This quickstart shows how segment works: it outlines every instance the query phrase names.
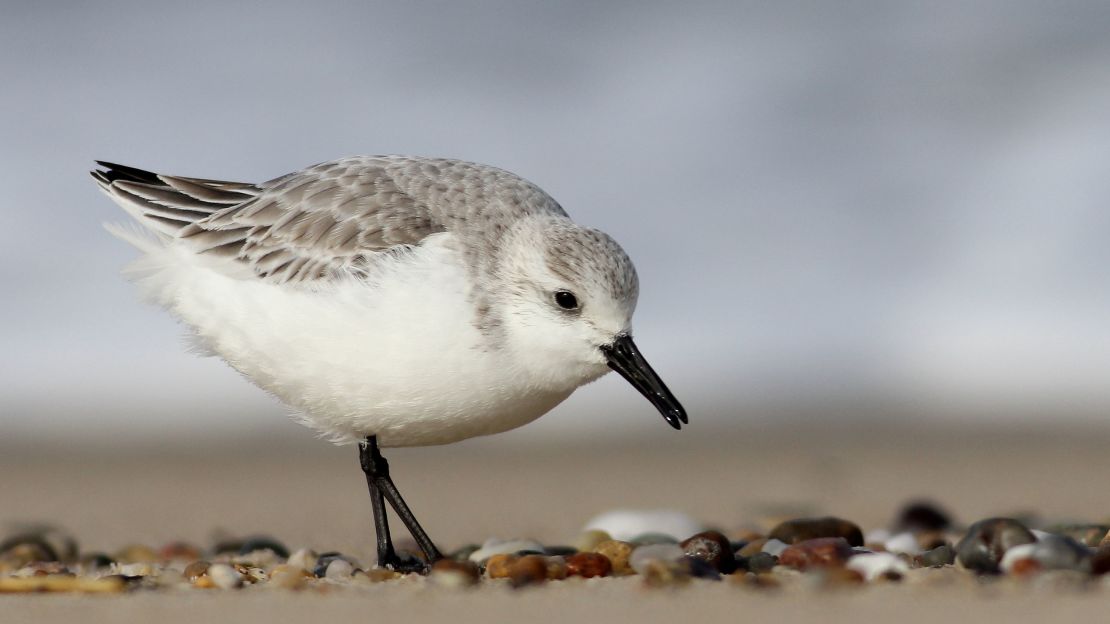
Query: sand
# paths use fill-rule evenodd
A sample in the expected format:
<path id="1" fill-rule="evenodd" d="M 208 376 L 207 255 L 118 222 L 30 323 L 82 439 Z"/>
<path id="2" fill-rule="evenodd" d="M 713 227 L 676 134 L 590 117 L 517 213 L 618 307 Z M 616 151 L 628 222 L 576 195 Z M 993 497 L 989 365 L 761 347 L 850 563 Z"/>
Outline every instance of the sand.
<path id="1" fill-rule="evenodd" d="M 592 515 L 614 508 L 678 508 L 722 528 L 763 527 L 777 517 L 829 512 L 858 522 L 865 530 L 886 525 L 905 501 L 921 497 L 937 500 L 964 523 L 995 514 L 1035 514 L 1047 519 L 1106 520 L 1110 507 L 1103 484 L 1110 469 L 1110 429 L 1094 427 L 945 426 L 893 427 L 863 423 L 797 424 L 784 427 L 739 427 L 734 431 L 696 432 L 628 440 L 613 438 L 544 445 L 510 436 L 433 449 L 394 450 L 388 454 L 396 481 L 427 529 L 444 550 L 491 537 L 534 537 L 546 543 L 568 542 Z M 79 445 L 5 440 L 0 457 L 3 479 L 0 523 L 44 521 L 63 526 L 78 538 L 83 550 L 112 551 L 132 542 L 156 546 L 179 538 L 207 545 L 221 536 L 269 533 L 292 547 L 338 550 L 369 563 L 374 557 L 369 505 L 353 448 L 334 448 L 306 436 L 280 440 L 248 439 L 186 445 L 164 442 L 80 450 Z M 493 586 L 465 592 L 401 583 L 326 594 L 266 592 L 140 593 L 109 597 L 46 595 L 0 596 L 0 621 L 156 620 L 163 624 L 232 618 L 256 621 L 335 618 L 417 622 L 428 621 L 663 621 L 715 617 L 831 621 L 905 621 L 1099 618 L 1110 605 L 1110 585 L 1081 593 L 1011 583 L 908 583 L 832 592 L 801 587 L 764 595 L 726 583 L 699 582 L 678 591 L 647 591 L 635 579 L 597 579 L 515 591 Z"/>

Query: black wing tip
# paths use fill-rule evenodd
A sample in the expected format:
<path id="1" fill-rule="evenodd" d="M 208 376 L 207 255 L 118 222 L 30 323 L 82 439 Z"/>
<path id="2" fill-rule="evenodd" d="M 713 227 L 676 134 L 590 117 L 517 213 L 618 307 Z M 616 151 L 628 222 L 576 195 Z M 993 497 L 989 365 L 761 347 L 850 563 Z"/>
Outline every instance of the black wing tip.
<path id="1" fill-rule="evenodd" d="M 90 172 L 98 181 L 109 184 L 120 180 L 138 182 L 149 184 L 164 185 L 156 173 L 136 168 L 100 160 L 93 161 L 104 170 Z"/>

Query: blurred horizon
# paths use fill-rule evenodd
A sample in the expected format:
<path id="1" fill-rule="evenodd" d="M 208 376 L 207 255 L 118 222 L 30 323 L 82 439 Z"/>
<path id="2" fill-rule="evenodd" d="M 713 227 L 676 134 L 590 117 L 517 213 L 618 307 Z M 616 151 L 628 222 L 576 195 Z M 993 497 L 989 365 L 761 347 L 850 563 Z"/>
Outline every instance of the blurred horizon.
<path id="1" fill-rule="evenodd" d="M 1110 257 L 1110 5 L 1089 0 L 1048 4 L 1026 1 L 963 3 L 726 3 L 360 2 L 149 5 L 128 1 L 67 6 L 33 2 L 7 7 L 0 28 L 0 165 L 6 185 L 0 263 L 3 285 L 0 431 L 30 439 L 208 437 L 297 432 L 285 409 L 218 361 L 188 354 L 180 327 L 164 312 L 144 304 L 119 272 L 137 254 L 100 227 L 127 216 L 98 192 L 86 172 L 100 159 L 186 176 L 262 181 L 317 162 L 354 154 L 400 153 L 463 158 L 506 168 L 542 186 L 578 221 L 611 233 L 636 261 L 642 288 L 635 323 L 638 344 L 691 414 L 691 427 L 738 432 L 776 419 L 910 420 L 1110 424 L 1110 286 L 1106 278 Z M 592 384 L 513 439 L 590 435 L 667 435 L 655 410 L 614 374 Z"/>

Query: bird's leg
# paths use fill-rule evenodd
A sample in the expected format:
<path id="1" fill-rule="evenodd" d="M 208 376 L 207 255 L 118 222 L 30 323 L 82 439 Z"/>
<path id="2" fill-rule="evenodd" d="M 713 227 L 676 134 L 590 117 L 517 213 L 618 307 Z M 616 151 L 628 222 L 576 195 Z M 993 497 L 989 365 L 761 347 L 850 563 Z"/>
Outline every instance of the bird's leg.
<path id="1" fill-rule="evenodd" d="M 366 477 L 371 499 L 377 536 L 378 560 L 379 565 L 402 571 L 421 571 L 426 568 L 424 564 L 412 561 L 403 561 L 394 550 L 389 532 L 384 501 L 388 500 L 425 555 L 428 565 L 443 557 L 442 556 L 404 501 L 390 476 L 388 463 L 381 454 L 375 436 L 370 436 L 360 446 L 360 463 Z"/>

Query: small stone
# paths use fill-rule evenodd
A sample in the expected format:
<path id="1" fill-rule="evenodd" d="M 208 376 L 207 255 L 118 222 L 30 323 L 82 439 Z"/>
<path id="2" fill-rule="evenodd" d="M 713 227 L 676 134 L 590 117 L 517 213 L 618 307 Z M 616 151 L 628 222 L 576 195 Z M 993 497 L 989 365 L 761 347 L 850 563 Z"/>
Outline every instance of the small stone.
<path id="1" fill-rule="evenodd" d="M 612 567 L 611 563 L 607 557 L 601 554 L 595 553 L 578 553 L 566 558 L 567 572 L 568 576 L 579 576 L 584 578 L 588 578 L 608 576 L 612 572 Z"/>
<path id="2" fill-rule="evenodd" d="M 287 558 L 286 564 L 306 571 L 313 571 L 316 567 L 318 557 L 317 553 L 309 549 L 299 549 Z"/>
<path id="3" fill-rule="evenodd" d="M 671 535 L 657 532 L 650 532 L 638 535 L 630 539 L 629 542 L 639 546 L 666 544 L 678 544 L 680 541 Z"/>
<path id="4" fill-rule="evenodd" d="M 276 587 L 284 589 L 297 590 L 304 588 L 307 584 L 309 575 L 304 569 L 282 563 L 271 570 L 269 576 L 269 584 Z"/>
<path id="5" fill-rule="evenodd" d="M 883 543 L 883 548 L 889 552 L 901 554 L 915 555 L 921 552 L 921 548 L 916 535 L 910 532 L 903 532 L 892 536 Z"/>
<path id="6" fill-rule="evenodd" d="M 505 578 L 509 578 L 511 566 L 520 556 L 513 554 L 496 554 L 487 559 L 485 565 L 485 572 L 487 577 L 491 579 Z"/>
<path id="7" fill-rule="evenodd" d="M 767 553 L 759 552 L 751 556 L 738 561 L 738 565 L 750 572 L 758 574 L 769 572 L 779 563 L 779 557 Z"/>
<path id="8" fill-rule="evenodd" d="M 1005 552 L 999 563 L 999 570 L 1008 573 L 1015 573 L 1014 568 L 1016 564 L 1025 572 L 1032 571 L 1032 566 L 1018 564 L 1024 560 L 1035 561 L 1039 570 L 1074 570 L 1084 572 L 1089 571 L 1092 551 L 1072 538 L 1058 535 L 1049 535 L 1035 542 L 1014 546 Z"/>
<path id="9" fill-rule="evenodd" d="M 915 565 L 922 567 L 937 567 L 955 564 L 956 555 L 955 551 L 949 544 L 942 544 L 942 545 L 915 556 L 914 559 Z"/>
<path id="10" fill-rule="evenodd" d="M 182 573 L 183 578 L 187 580 L 192 581 L 206 574 L 211 564 L 207 561 L 199 560 L 191 563 L 187 566 Z"/>
<path id="11" fill-rule="evenodd" d="M 789 545 L 786 543 L 777 539 L 767 539 L 763 545 L 761 552 L 769 554 L 778 557 Z"/>
<path id="12" fill-rule="evenodd" d="M 595 517 L 586 524 L 585 530 L 601 530 L 609 534 L 612 539 L 637 543 L 636 537 L 651 533 L 662 534 L 667 536 L 692 535 L 704 530 L 704 526 L 690 516 L 680 511 L 662 509 L 664 510 L 618 510 L 607 512 Z"/>
<path id="13" fill-rule="evenodd" d="M 909 565 L 895 554 L 884 552 L 882 553 L 864 553 L 853 556 L 846 562 L 846 567 L 859 573 L 869 582 L 873 582 L 877 580 L 901 580 L 910 570 Z"/>
<path id="14" fill-rule="evenodd" d="M 568 577 L 568 568 L 565 556 L 548 556 L 546 559 L 546 578 L 549 580 L 562 580 Z"/>
<path id="15" fill-rule="evenodd" d="M 1054 534 L 1071 538 L 1084 545 L 1090 547 L 1098 547 L 1100 543 L 1110 530 L 1110 526 L 1103 524 L 1062 524 L 1050 527 L 1049 532 Z"/>
<path id="16" fill-rule="evenodd" d="M 637 573 L 643 575 L 652 561 L 661 561 L 669 564 L 681 562 L 685 555 L 684 549 L 675 544 L 656 544 L 658 545 L 641 546 L 634 549 L 629 559 L 629 566 Z"/>
<path id="17" fill-rule="evenodd" d="M 247 555 L 259 551 L 268 550 L 278 557 L 284 559 L 289 559 L 290 553 L 284 544 L 273 538 L 268 536 L 253 536 L 244 540 L 238 550 L 238 555 Z"/>
<path id="18" fill-rule="evenodd" d="M 480 549 L 482 546 L 475 544 L 469 544 L 453 551 L 447 555 L 447 558 L 457 561 L 468 561 L 471 554 Z"/>
<path id="19" fill-rule="evenodd" d="M 900 512 L 895 523 L 895 531 L 900 532 L 908 532 L 915 533 L 927 531 L 944 531 L 951 527 L 951 520 L 950 515 L 937 505 L 929 501 L 916 501 L 906 505 Z"/>
<path id="20" fill-rule="evenodd" d="M 160 572 L 152 563 L 131 563 L 118 565 L 118 572 L 121 576 L 128 577 L 143 577 L 152 576 Z"/>
<path id="21" fill-rule="evenodd" d="M 781 523 L 770 532 L 769 537 L 790 544 L 797 544 L 801 542 L 818 538 L 843 538 L 851 546 L 863 546 L 864 542 L 861 529 L 855 524 L 847 520 L 831 517 L 805 518 L 785 521 Z"/>
<path id="22" fill-rule="evenodd" d="M 189 543 L 177 541 L 164 545 L 158 552 L 158 558 L 163 561 L 194 561 L 200 559 L 202 555 L 201 550 L 197 547 Z"/>
<path id="23" fill-rule="evenodd" d="M 364 582 L 373 584 L 400 579 L 404 577 L 404 574 L 387 568 L 372 568 L 368 570 L 356 570 L 352 580 L 359 582 Z"/>
<path id="24" fill-rule="evenodd" d="M 480 579 L 480 570 L 477 564 L 467 560 L 443 559 L 436 562 L 431 566 L 429 578 L 435 584 L 446 587 L 455 588 L 469 587 L 478 583 Z"/>
<path id="25" fill-rule="evenodd" d="M 1097 576 L 1106 575 L 1110 570 L 1110 545 L 1101 546 L 1092 556 L 1090 561 L 1091 569 L 1091 574 Z"/>
<path id="26" fill-rule="evenodd" d="M 348 577 L 353 573 L 354 569 L 359 567 L 356 561 L 337 552 L 328 552 L 320 554 L 312 571 L 313 576 L 320 578 L 344 578 Z M 328 577 L 328 572 L 333 562 L 338 560 L 345 562 L 346 566 L 337 567 L 334 573 L 339 576 Z M 345 570 L 346 572 L 345 576 L 341 576 Z"/>
<path id="27" fill-rule="evenodd" d="M 509 566 L 509 578 L 513 587 L 521 587 L 544 582 L 547 578 L 547 557 L 543 555 L 527 555 L 519 558 Z"/>
<path id="28" fill-rule="evenodd" d="M 999 564 L 1006 551 L 1015 546 L 1035 542 L 1036 538 L 1026 527 L 1017 521 L 1009 518 L 989 518 L 975 523 L 968 529 L 968 533 L 961 539 L 956 548 L 958 562 L 966 568 L 984 574 L 996 574 L 1000 572 Z"/>
<path id="29" fill-rule="evenodd" d="M 841 537 L 823 537 L 803 541 L 790 546 L 783 551 L 779 557 L 779 564 L 804 571 L 811 568 L 843 566 L 848 559 L 853 555 L 853 551 L 847 540 Z"/>
<path id="30" fill-rule="evenodd" d="M 629 563 L 630 558 L 633 552 L 636 547 L 630 543 L 617 540 L 607 540 L 594 547 L 593 552 L 601 554 L 607 557 L 611 561 L 613 574 L 618 575 L 624 575 L 634 573 Z"/>
<path id="31" fill-rule="evenodd" d="M 576 552 L 592 552 L 598 544 L 613 539 L 606 531 L 593 529 L 595 530 L 587 530 L 578 535 L 573 542 L 572 546 L 577 549 Z"/>
<path id="32" fill-rule="evenodd" d="M 687 556 L 683 560 L 691 577 L 712 580 L 721 580 L 721 574 L 718 569 L 703 559 Z"/>
<path id="33" fill-rule="evenodd" d="M 759 538 L 751 541 L 734 553 L 737 555 L 743 557 L 750 557 L 758 553 L 763 552 L 763 548 L 769 539 L 766 538 Z"/>
<path id="34" fill-rule="evenodd" d="M 1101 540 L 1098 545 L 1100 548 L 1103 547 L 1110 546 L 1110 531 L 1108 531 L 1106 535 Z"/>
<path id="35" fill-rule="evenodd" d="M 159 556 L 153 549 L 144 545 L 133 544 L 125 547 L 115 554 L 115 558 L 118 562 L 126 564 L 131 563 L 154 563 L 159 561 Z"/>
<path id="36" fill-rule="evenodd" d="M 643 578 L 644 586 L 655 588 L 684 586 L 689 583 L 691 579 L 689 566 L 677 561 L 667 561 L 659 559 L 649 559 L 642 565 L 640 574 Z"/>
<path id="37" fill-rule="evenodd" d="M 350 561 L 338 557 L 331 560 L 328 564 L 323 577 L 330 580 L 347 580 L 353 575 L 355 568 Z"/>
<path id="38" fill-rule="evenodd" d="M 503 554 L 546 554 L 543 545 L 535 540 L 520 539 L 516 540 L 503 540 L 492 539 L 486 541 L 480 549 L 475 551 L 469 556 L 469 560 L 475 563 L 480 564 L 494 555 Z"/>
<path id="39" fill-rule="evenodd" d="M 705 531 L 689 538 L 680 544 L 687 556 L 703 561 L 711 566 L 720 573 L 730 574 L 735 570 L 736 564 L 730 542 L 723 534 L 715 531 Z"/>
<path id="40" fill-rule="evenodd" d="M 210 566 L 207 571 L 206 578 L 209 579 L 214 586 L 221 589 L 233 589 L 243 586 L 243 579 L 239 572 L 232 566 L 225 564 L 217 563 Z"/>

